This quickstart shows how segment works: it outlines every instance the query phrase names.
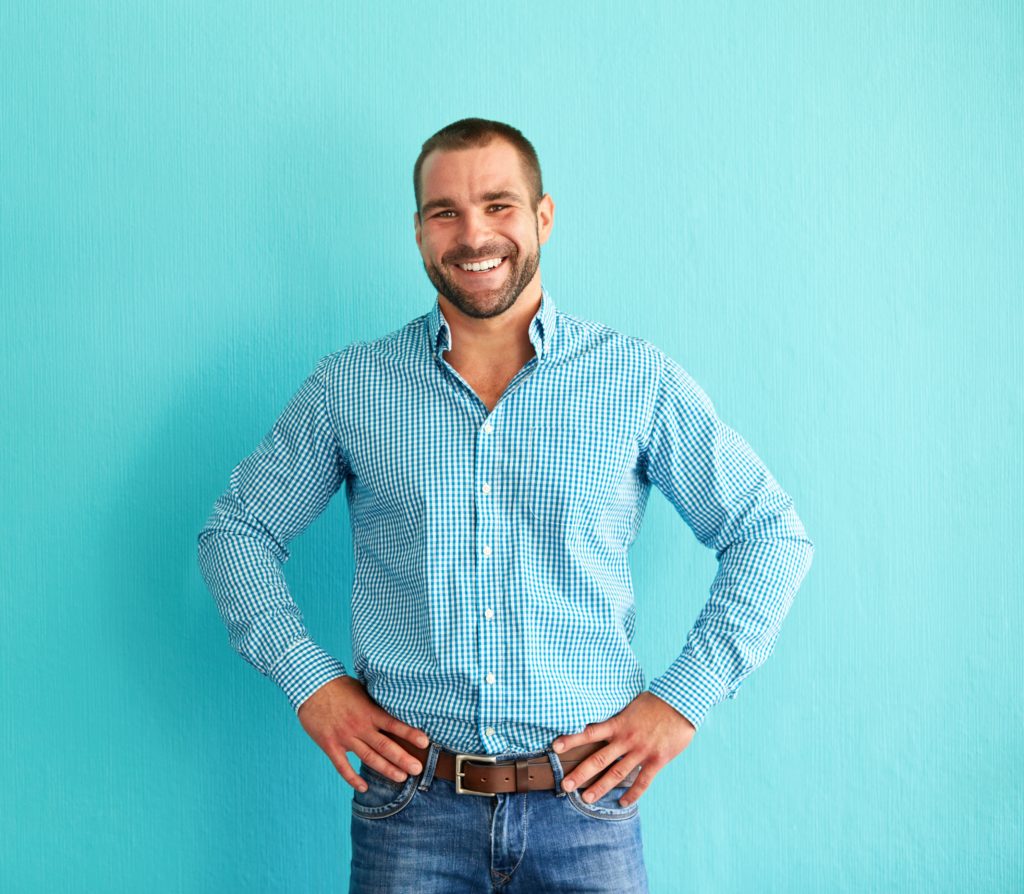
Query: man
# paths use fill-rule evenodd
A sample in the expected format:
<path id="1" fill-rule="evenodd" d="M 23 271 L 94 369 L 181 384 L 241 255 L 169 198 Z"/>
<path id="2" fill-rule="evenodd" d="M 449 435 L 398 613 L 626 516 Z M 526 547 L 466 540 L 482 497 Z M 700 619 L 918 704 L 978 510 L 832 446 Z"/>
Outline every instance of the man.
<path id="1" fill-rule="evenodd" d="M 253 454 L 238 464 L 199 538 L 199 561 L 237 651 L 284 690 L 305 729 L 353 789 L 351 891 L 646 891 L 637 800 L 664 766 L 687 747 L 707 712 L 767 658 L 814 550 L 790 500 L 744 440 L 718 418 L 706 395 L 678 364 L 650 343 L 557 311 L 540 277 L 539 254 L 553 226 L 554 203 L 544 191 L 535 150 L 519 131 L 499 122 L 465 118 L 427 140 L 414 168 L 416 242 L 437 298 L 430 311 L 390 334 L 323 357 Z M 635 610 L 627 558 L 653 483 L 720 562 L 708 600 L 675 662 L 648 685 L 631 647 Z M 344 484 L 356 551 L 352 603 L 354 676 L 310 639 L 282 576 L 288 542 L 308 526 Z M 348 751 L 361 759 L 360 775 L 349 764 Z"/>

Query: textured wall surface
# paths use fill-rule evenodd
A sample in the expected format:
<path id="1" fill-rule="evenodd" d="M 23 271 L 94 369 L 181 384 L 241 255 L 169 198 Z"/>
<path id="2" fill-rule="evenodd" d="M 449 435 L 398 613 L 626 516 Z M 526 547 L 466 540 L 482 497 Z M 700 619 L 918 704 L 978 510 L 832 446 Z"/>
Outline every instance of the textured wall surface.
<path id="1" fill-rule="evenodd" d="M 384 333 L 427 310 L 434 299 L 413 242 L 411 167 L 423 138 L 450 121 L 470 114 L 509 120 L 535 141 L 558 212 L 542 261 L 544 280 L 559 308 L 655 341 L 686 367 L 792 495 L 818 551 L 771 659 L 708 722 L 640 802 L 654 892 L 1010 892 L 1024 889 L 1024 685 L 1021 539 L 1024 299 L 1024 15 L 1018 2 L 869 4 L 481 3 L 87 2 L 0 1 L 0 395 L 2 399 L 0 561 L 0 887 L 9 892 L 339 892 L 347 884 L 349 789 L 297 723 L 282 694 L 234 654 L 195 564 L 195 536 L 234 464 L 252 449 L 321 354 Z M 673 659 L 707 595 L 715 561 L 657 493 L 632 556 L 639 611 L 636 647 L 652 677 Z M 287 576 L 313 635 L 346 661 L 352 561 L 343 497 L 294 542 Z"/>

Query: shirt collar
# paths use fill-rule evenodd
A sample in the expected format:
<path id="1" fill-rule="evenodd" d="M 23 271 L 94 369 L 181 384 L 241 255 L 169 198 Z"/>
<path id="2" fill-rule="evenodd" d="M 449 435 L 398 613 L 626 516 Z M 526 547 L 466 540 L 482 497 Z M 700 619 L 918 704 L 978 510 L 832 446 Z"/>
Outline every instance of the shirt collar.
<path id="1" fill-rule="evenodd" d="M 551 350 L 555 327 L 556 308 L 546 288 L 541 285 L 541 303 L 537 312 L 531 320 L 528 333 L 539 362 L 543 360 L 545 354 Z M 440 357 L 442 353 L 451 349 L 452 344 L 451 331 L 448 323 L 441 310 L 439 299 L 435 299 L 434 304 L 427 316 L 428 333 L 430 337 L 430 343 L 436 356 Z"/>

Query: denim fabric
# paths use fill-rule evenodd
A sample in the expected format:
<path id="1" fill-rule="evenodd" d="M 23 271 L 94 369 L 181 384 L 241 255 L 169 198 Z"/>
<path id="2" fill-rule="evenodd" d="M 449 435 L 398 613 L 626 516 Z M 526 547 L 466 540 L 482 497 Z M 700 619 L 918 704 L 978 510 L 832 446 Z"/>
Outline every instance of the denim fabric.
<path id="1" fill-rule="evenodd" d="M 552 790 L 483 797 L 456 793 L 454 783 L 434 776 L 439 745 L 432 744 L 422 773 L 397 783 L 364 765 L 360 772 L 369 785 L 368 792 L 353 792 L 351 825 L 352 857 L 349 894 L 541 894 L 545 892 L 602 894 L 646 894 L 648 887 L 642 852 L 639 801 L 625 808 L 617 803 L 627 789 L 615 788 L 594 804 L 585 803 L 577 790 L 567 794 L 560 791 L 562 772 L 558 756 L 547 749 L 556 781 Z M 538 752 L 499 754 L 499 759 L 536 756 Z"/>

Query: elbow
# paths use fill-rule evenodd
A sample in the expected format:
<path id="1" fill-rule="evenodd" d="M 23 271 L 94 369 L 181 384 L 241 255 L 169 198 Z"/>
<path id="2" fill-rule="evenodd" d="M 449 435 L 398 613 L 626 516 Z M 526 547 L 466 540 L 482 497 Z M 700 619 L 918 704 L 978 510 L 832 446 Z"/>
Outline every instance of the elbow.
<path id="1" fill-rule="evenodd" d="M 288 561 L 290 554 L 285 541 L 275 535 L 254 516 L 242 507 L 229 493 L 219 498 L 205 524 L 196 536 L 196 550 L 201 563 L 207 555 L 218 554 L 225 550 L 237 554 L 256 552 L 266 554 L 282 565 Z"/>

